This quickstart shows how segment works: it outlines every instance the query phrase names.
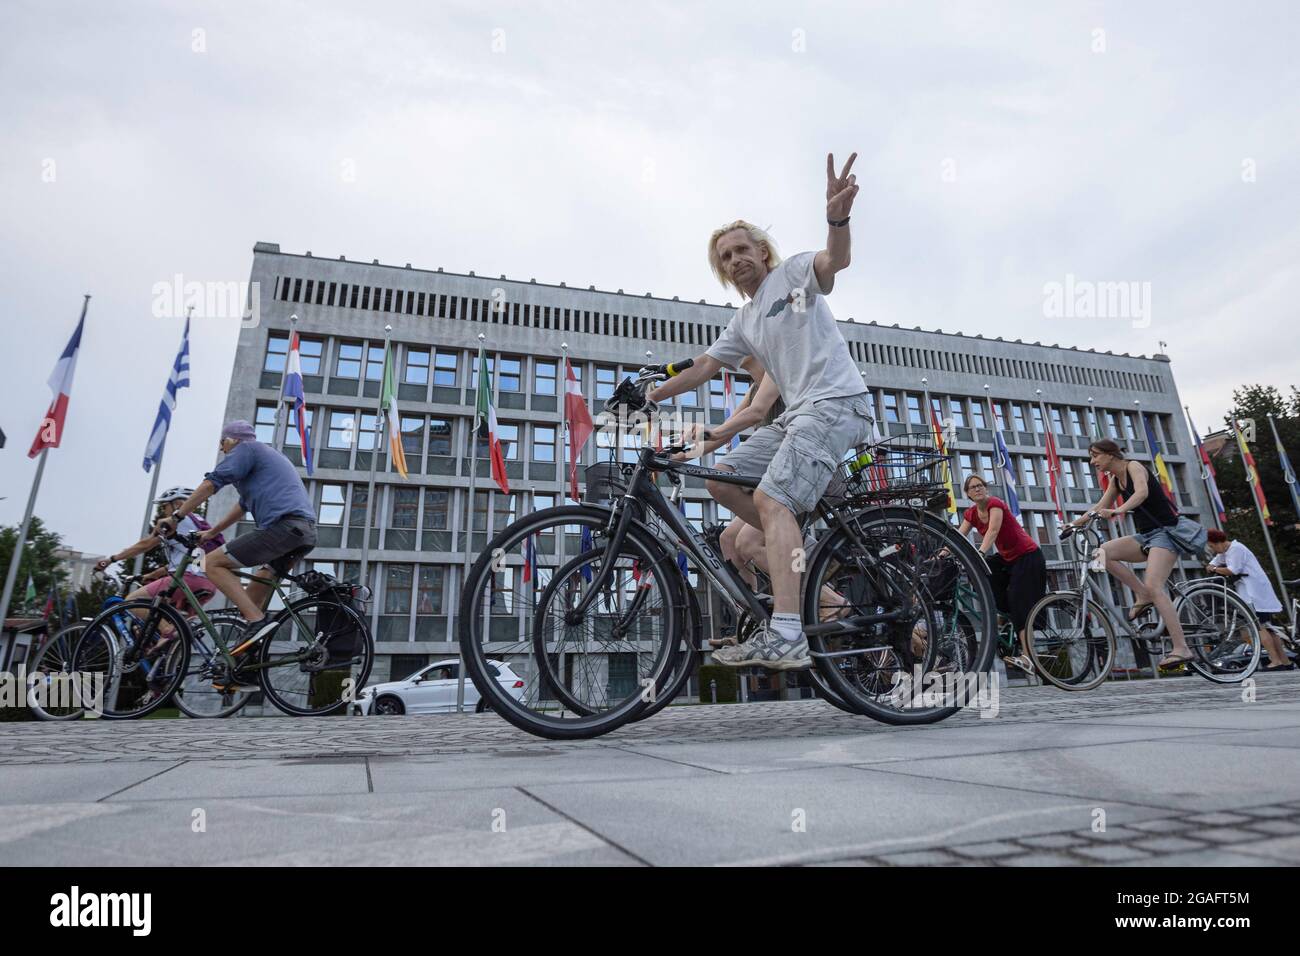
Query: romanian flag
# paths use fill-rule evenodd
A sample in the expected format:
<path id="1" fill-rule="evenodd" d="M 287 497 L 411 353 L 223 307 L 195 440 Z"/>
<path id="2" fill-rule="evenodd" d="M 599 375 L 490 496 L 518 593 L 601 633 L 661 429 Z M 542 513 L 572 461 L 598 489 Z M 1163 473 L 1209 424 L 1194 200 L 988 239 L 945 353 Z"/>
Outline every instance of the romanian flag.
<path id="1" fill-rule="evenodd" d="M 957 510 L 949 466 L 946 456 L 947 452 L 942 430 L 936 413 L 931 403 L 931 423 L 937 450 L 940 455 L 944 455 L 945 459 L 942 464 L 942 474 L 948 497 L 947 510 L 950 514 L 955 514 Z"/>
<path id="2" fill-rule="evenodd" d="M 1247 481 L 1251 486 L 1261 515 L 1266 524 L 1272 525 L 1272 521 L 1265 496 L 1253 456 L 1250 451 L 1236 419 L 1234 417 L 1233 426 L 1246 472 Z"/>
<path id="3" fill-rule="evenodd" d="M 481 345 L 478 356 L 479 379 L 475 426 L 476 438 L 486 439 L 489 445 L 490 470 L 491 476 L 505 494 L 509 494 L 509 489 L 504 460 L 498 433 L 498 425 L 495 411 L 491 397 L 491 384 L 487 369 L 484 349 Z"/>
<path id="4" fill-rule="evenodd" d="M 400 427 L 400 418 L 397 405 L 391 345 L 386 343 L 381 394 L 381 408 L 386 420 L 386 429 L 388 433 L 390 456 L 394 466 L 403 478 L 408 477 Z M 302 408 L 298 406 L 297 413 L 300 429 L 304 424 Z M 305 432 L 302 437 L 306 439 Z"/>
<path id="5" fill-rule="evenodd" d="M 1162 453 L 1144 413 L 1139 410 L 1139 414 L 1157 475 L 1167 497 L 1173 505 L 1177 505 L 1167 467 Z"/>

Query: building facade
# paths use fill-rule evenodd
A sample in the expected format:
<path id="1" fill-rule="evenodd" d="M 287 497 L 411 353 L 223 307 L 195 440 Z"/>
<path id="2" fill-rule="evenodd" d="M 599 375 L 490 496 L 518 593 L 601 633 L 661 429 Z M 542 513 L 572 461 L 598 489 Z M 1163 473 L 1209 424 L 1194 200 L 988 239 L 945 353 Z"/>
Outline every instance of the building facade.
<path id="1" fill-rule="evenodd" d="M 225 417 L 254 421 L 262 440 L 279 443 L 297 465 L 302 461 L 296 433 L 276 421 L 290 327 L 299 331 L 315 468 L 307 484 L 319 515 L 319 545 L 309 560 L 342 578 L 359 579 L 387 325 L 391 327 L 407 479 L 394 472 L 382 446 L 378 453 L 367 573 L 378 653 L 373 681 L 400 676 L 456 650 L 454 620 L 463 573 L 490 535 L 520 515 L 564 502 L 559 427 L 564 353 L 568 355 L 595 416 L 620 379 L 643 365 L 698 355 L 716 338 L 735 312 L 733 306 L 557 285 L 284 253 L 272 242 L 255 246 L 250 281 L 258 292 L 257 320 L 244 323 L 236 353 Z M 1093 433 L 1116 438 L 1133 458 L 1151 457 L 1139 410 L 1162 448 L 1180 509 L 1194 518 L 1210 513 L 1168 359 L 1123 355 L 850 321 L 839 324 L 870 389 L 878 420 L 890 435 L 928 427 L 927 399 L 941 420 L 950 421 L 957 490 L 968 473 L 982 473 L 1000 495 L 994 461 L 991 407 L 995 407 L 1016 472 L 1026 528 L 1043 546 L 1058 582 L 1071 573 L 1057 542 L 1058 525 L 1048 487 L 1044 433 L 1054 433 L 1062 465 L 1062 496 L 1068 519 L 1101 496 L 1085 450 Z M 478 459 L 472 502 L 470 446 L 480 341 L 485 348 L 512 494 L 504 495 L 487 479 L 487 462 Z M 684 414 L 704 413 L 716 424 L 724 419 L 722 381 L 676 399 Z M 696 524 L 730 518 L 693 479 L 685 487 L 686 516 Z M 726 627 L 732 619 L 708 587 L 691 575 L 706 605 L 706 630 Z M 601 435 L 587 442 L 582 465 L 608 459 L 613 451 Z M 211 511 L 219 515 L 233 498 L 227 489 Z M 737 403 L 748 385 L 743 375 L 736 380 Z"/>

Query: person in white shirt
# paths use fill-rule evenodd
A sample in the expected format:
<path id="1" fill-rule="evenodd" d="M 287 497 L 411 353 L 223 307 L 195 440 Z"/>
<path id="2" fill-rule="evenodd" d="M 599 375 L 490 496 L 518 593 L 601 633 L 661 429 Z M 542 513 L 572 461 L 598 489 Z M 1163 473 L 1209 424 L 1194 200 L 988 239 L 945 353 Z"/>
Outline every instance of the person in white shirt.
<path id="1" fill-rule="evenodd" d="M 1223 576 L 1242 575 L 1234 584 L 1238 594 L 1252 606 L 1260 625 L 1261 640 L 1270 658 L 1270 665 L 1263 670 L 1288 670 L 1295 667 L 1288 658 L 1272 620 L 1282 612 L 1282 607 L 1265 572 L 1252 551 L 1239 541 L 1230 539 L 1223 531 L 1212 529 L 1207 532 L 1207 546 L 1214 555 L 1207 567 L 1207 572 Z"/>
<path id="2" fill-rule="evenodd" d="M 764 535 L 774 594 L 774 614 L 746 644 L 714 651 L 715 662 L 734 667 L 757 665 L 776 671 L 811 667 L 799 606 L 802 566 L 794 557 L 805 547 L 797 516 L 812 510 L 824 493 L 845 453 L 870 435 L 870 407 L 862 378 L 825 299 L 834 286 L 835 274 L 850 266 L 849 214 L 859 188 L 850 172 L 855 153 L 837 175 L 832 155 L 827 157 L 827 245 L 822 251 L 801 253 L 782 261 L 769 234 L 741 219 L 715 230 L 708 243 L 709 263 L 722 283 L 736 288 L 746 299 L 726 329 L 690 369 L 660 385 L 646 397 L 656 403 L 702 384 L 725 366 L 734 369 L 750 355 L 762 363 L 787 410 L 731 452 L 718 467 L 762 478 L 756 491 L 714 481 L 705 483 L 714 498 Z"/>

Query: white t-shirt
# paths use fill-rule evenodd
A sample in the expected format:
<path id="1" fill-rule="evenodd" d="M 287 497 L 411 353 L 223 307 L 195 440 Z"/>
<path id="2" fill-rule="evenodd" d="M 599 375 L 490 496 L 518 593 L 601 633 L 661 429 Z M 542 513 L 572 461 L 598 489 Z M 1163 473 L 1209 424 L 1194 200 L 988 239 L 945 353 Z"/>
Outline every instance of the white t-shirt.
<path id="1" fill-rule="evenodd" d="M 188 549 L 174 537 L 161 539 L 167 557 L 168 569 L 174 571 L 188 553 Z M 188 514 L 177 525 L 177 534 L 199 534 L 201 530 Z M 202 561 L 196 560 L 191 562 L 186 573 L 204 576 L 202 572 Z"/>
<path id="2" fill-rule="evenodd" d="M 747 355 L 754 355 L 774 378 L 788 412 L 820 399 L 863 394 L 867 389 L 823 295 L 813 267 L 816 252 L 804 252 L 785 260 L 767 275 L 752 300 L 743 305 L 706 353 L 734 370 Z"/>
<path id="3" fill-rule="evenodd" d="M 1246 600 L 1256 612 L 1265 613 L 1278 612 L 1282 611 L 1282 606 L 1271 586 L 1271 582 L 1253 553 L 1243 543 L 1233 540 L 1224 554 L 1216 554 L 1211 560 L 1210 564 L 1216 566 L 1225 566 L 1235 574 L 1245 574 L 1243 578 L 1237 581 L 1235 585 L 1238 594 Z"/>

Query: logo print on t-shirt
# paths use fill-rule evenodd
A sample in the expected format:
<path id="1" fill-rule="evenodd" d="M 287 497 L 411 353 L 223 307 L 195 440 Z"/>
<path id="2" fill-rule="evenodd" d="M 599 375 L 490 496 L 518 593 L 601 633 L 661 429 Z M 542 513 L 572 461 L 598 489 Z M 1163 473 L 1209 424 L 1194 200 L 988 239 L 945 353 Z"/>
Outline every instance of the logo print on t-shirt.
<path id="1" fill-rule="evenodd" d="M 766 316 L 770 318 L 782 312 L 787 306 L 793 302 L 793 295 L 789 295 L 784 299 L 779 299 L 774 301 Z"/>

